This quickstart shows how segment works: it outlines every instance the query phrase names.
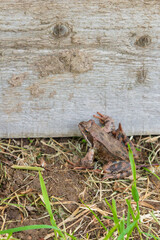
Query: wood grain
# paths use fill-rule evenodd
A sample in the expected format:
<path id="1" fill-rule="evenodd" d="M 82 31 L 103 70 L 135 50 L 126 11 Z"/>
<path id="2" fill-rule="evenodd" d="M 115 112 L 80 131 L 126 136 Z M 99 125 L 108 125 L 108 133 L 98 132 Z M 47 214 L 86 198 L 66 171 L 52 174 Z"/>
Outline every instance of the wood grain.
<path id="1" fill-rule="evenodd" d="M 150 134 L 160 134 L 160 44 L 160 0 L 94 0 L 90 1 L 86 0 L 43 0 L 0 0 L 0 6 L 0 113 L 1 117 L 0 132 L 0 137 L 45 137 L 72 136 L 79 135 L 78 125 L 79 121 L 87 121 L 98 111 L 115 119 L 116 123 L 121 122 L 125 132 L 129 135 Z"/>

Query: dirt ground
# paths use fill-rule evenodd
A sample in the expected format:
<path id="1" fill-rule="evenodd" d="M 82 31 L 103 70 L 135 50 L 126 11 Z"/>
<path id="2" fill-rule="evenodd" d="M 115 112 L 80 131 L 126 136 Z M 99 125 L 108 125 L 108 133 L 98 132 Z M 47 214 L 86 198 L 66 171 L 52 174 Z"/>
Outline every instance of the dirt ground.
<path id="1" fill-rule="evenodd" d="M 92 170 L 74 170 L 70 162 L 75 163 L 84 156 L 88 149 L 87 144 L 80 138 L 63 138 L 59 139 L 4 139 L 0 140 L 0 229 L 6 229 L 14 227 L 38 224 L 50 224 L 49 216 L 44 206 L 38 173 L 34 171 L 12 169 L 12 165 L 39 166 L 44 166 L 43 176 L 53 209 L 55 219 L 58 226 L 69 233 L 74 231 L 74 235 L 79 239 L 99 239 L 105 237 L 105 231 L 83 203 L 87 204 L 99 217 L 109 230 L 114 224 L 111 220 L 105 219 L 104 216 L 113 216 L 105 201 L 105 197 L 110 203 L 113 198 L 116 199 L 118 216 L 126 215 L 127 207 L 125 202 L 125 198 L 132 199 L 132 206 L 136 207 L 132 197 L 131 190 L 132 178 L 113 180 L 102 180 L 101 174 L 97 174 Z M 160 228 L 159 223 L 148 213 L 153 211 L 159 220 L 160 211 L 160 181 L 154 176 L 140 167 L 137 171 L 137 186 L 140 196 L 141 228 L 147 232 L 150 230 L 160 236 Z M 158 138 L 152 137 L 136 137 L 133 141 L 141 151 L 141 158 L 137 164 L 155 164 L 159 163 L 160 157 L 159 153 L 160 147 L 160 142 Z M 32 240 L 53 239 L 53 231 L 46 229 L 27 231 L 13 234 L 14 238 Z M 159 171 L 159 167 L 153 166 L 154 171 L 160 176 Z M 95 161 L 95 168 L 102 168 L 101 164 Z M 135 231 L 134 239 L 140 239 Z M 148 239 L 143 235 L 144 239 Z"/>

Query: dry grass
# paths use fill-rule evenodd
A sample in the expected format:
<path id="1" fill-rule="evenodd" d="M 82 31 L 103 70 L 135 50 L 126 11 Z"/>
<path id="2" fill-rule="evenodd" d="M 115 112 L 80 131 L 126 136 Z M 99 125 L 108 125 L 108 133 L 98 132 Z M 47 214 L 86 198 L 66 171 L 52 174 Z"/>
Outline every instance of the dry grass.
<path id="1" fill-rule="evenodd" d="M 117 206 L 117 211 L 118 217 L 127 216 L 127 205 L 124 199 L 132 199 L 132 194 L 131 190 L 132 182 L 132 178 L 117 180 L 108 180 L 102 181 L 100 174 L 96 174 L 93 170 L 72 170 L 73 166 L 78 160 L 84 156 L 88 148 L 86 144 L 79 138 L 65 138 L 56 140 L 57 139 L 11 139 L 7 140 L 3 139 L 0 142 L 0 185 L 2 190 L 0 205 L 0 218 L 1 230 L 11 226 L 12 227 L 18 223 L 23 224 L 28 218 L 30 223 L 37 221 L 41 221 L 48 218 L 48 214 L 44 211 L 43 204 L 43 198 L 39 189 L 32 188 L 32 184 L 37 176 L 36 172 L 29 172 L 25 173 L 24 184 L 14 190 L 13 179 L 15 172 L 20 173 L 20 170 L 15 170 L 11 169 L 13 164 L 27 166 L 35 166 L 44 167 L 48 173 L 52 169 L 59 172 L 59 174 L 66 172 L 82 177 L 80 184 L 84 187 L 75 191 L 75 196 L 78 192 L 78 198 L 85 202 L 98 216 L 106 227 L 109 229 L 114 225 L 113 221 L 103 217 L 113 215 L 105 202 L 105 198 L 110 202 L 115 199 Z M 68 189 L 64 189 L 64 196 L 58 196 L 49 190 L 50 200 L 53 208 L 57 215 L 57 226 L 69 233 L 74 231 L 74 235 L 79 239 L 103 239 L 105 235 L 105 231 L 87 207 L 79 200 L 65 199 L 65 192 Z M 140 207 L 140 220 L 141 218 L 140 229 L 144 232 L 151 233 L 160 238 L 160 182 L 156 177 L 142 169 L 137 169 L 137 188 L 139 193 L 140 199 L 139 203 Z M 137 146 L 142 152 L 143 160 L 138 164 L 148 164 L 151 171 L 160 177 L 160 136 L 148 137 L 136 137 Z M 16 209 L 16 213 L 20 215 L 19 219 L 14 220 L 14 213 L 12 219 L 9 215 L 9 209 Z M 47 231 L 43 233 L 43 239 L 53 239 L 54 232 Z M 45 182 L 49 181 L 52 176 L 45 176 Z M 136 203 L 132 200 L 133 209 L 136 209 Z M 135 239 L 139 239 L 136 230 L 134 234 Z M 53 183 L 56 189 L 56 179 L 53 179 Z M 34 217 L 31 216 L 32 211 L 35 211 Z M 100 164 L 95 163 L 95 167 L 100 166 Z M 147 239 L 144 234 L 141 239 Z M 69 180 L 63 178 L 62 182 Z M 117 237 L 117 232 L 115 232 L 115 240 Z M 74 208 L 67 207 L 73 205 Z M 74 189 L 74 180 L 72 183 Z M 10 191 L 6 190 L 10 187 Z M 154 239 L 149 237 L 148 239 Z"/>

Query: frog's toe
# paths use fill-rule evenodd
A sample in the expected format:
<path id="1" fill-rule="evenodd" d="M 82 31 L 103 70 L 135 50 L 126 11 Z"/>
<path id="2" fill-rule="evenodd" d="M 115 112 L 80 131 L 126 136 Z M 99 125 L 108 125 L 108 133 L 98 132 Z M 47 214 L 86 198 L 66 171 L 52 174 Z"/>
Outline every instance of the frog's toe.
<path id="1" fill-rule="evenodd" d="M 93 115 L 94 117 L 99 119 L 99 122 L 103 125 L 105 126 L 103 128 L 106 133 L 109 133 L 115 130 L 114 120 L 110 117 L 106 115 L 100 114 L 102 113 L 97 112 L 97 114 L 100 116 L 94 115 Z"/>
<path id="2" fill-rule="evenodd" d="M 110 117 L 106 115 L 100 114 L 102 113 L 97 112 L 97 114 L 100 116 L 94 115 L 93 116 L 98 119 L 99 119 L 99 120 L 101 124 L 105 124 L 106 122 L 110 120 Z"/>

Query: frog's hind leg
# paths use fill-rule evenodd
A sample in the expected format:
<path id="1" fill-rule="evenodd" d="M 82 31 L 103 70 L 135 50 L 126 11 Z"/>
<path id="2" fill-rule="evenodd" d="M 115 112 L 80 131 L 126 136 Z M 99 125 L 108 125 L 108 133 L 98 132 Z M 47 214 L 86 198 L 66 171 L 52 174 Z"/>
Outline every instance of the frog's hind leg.
<path id="1" fill-rule="evenodd" d="M 92 115 L 96 118 L 100 120 L 99 121 L 103 126 L 104 124 L 104 128 L 102 129 L 106 130 L 104 131 L 108 133 L 114 131 L 115 129 L 114 120 L 110 117 L 106 115 L 100 114 L 102 113 L 97 112 L 97 114 L 100 116 L 94 115 Z"/>
<path id="2" fill-rule="evenodd" d="M 139 157 L 138 153 L 135 148 L 134 145 L 131 140 L 127 137 L 122 128 L 121 122 L 120 124 L 119 122 L 119 126 L 117 130 L 112 132 L 112 133 L 116 139 L 117 139 L 126 146 L 126 147 L 128 151 L 128 144 L 129 144 L 133 153 L 134 158 L 137 159 Z"/>
<path id="3" fill-rule="evenodd" d="M 130 162 L 121 161 L 118 161 L 114 162 L 109 162 L 109 163 L 104 165 L 103 168 L 103 170 L 105 174 L 104 173 L 104 178 L 102 179 L 115 179 L 124 178 L 131 175 L 131 167 Z"/>
<path id="4" fill-rule="evenodd" d="M 121 172 L 131 168 L 130 162 L 126 161 L 122 161 L 118 160 L 114 162 L 110 162 L 104 165 L 103 167 L 103 171 L 107 173 Z"/>

